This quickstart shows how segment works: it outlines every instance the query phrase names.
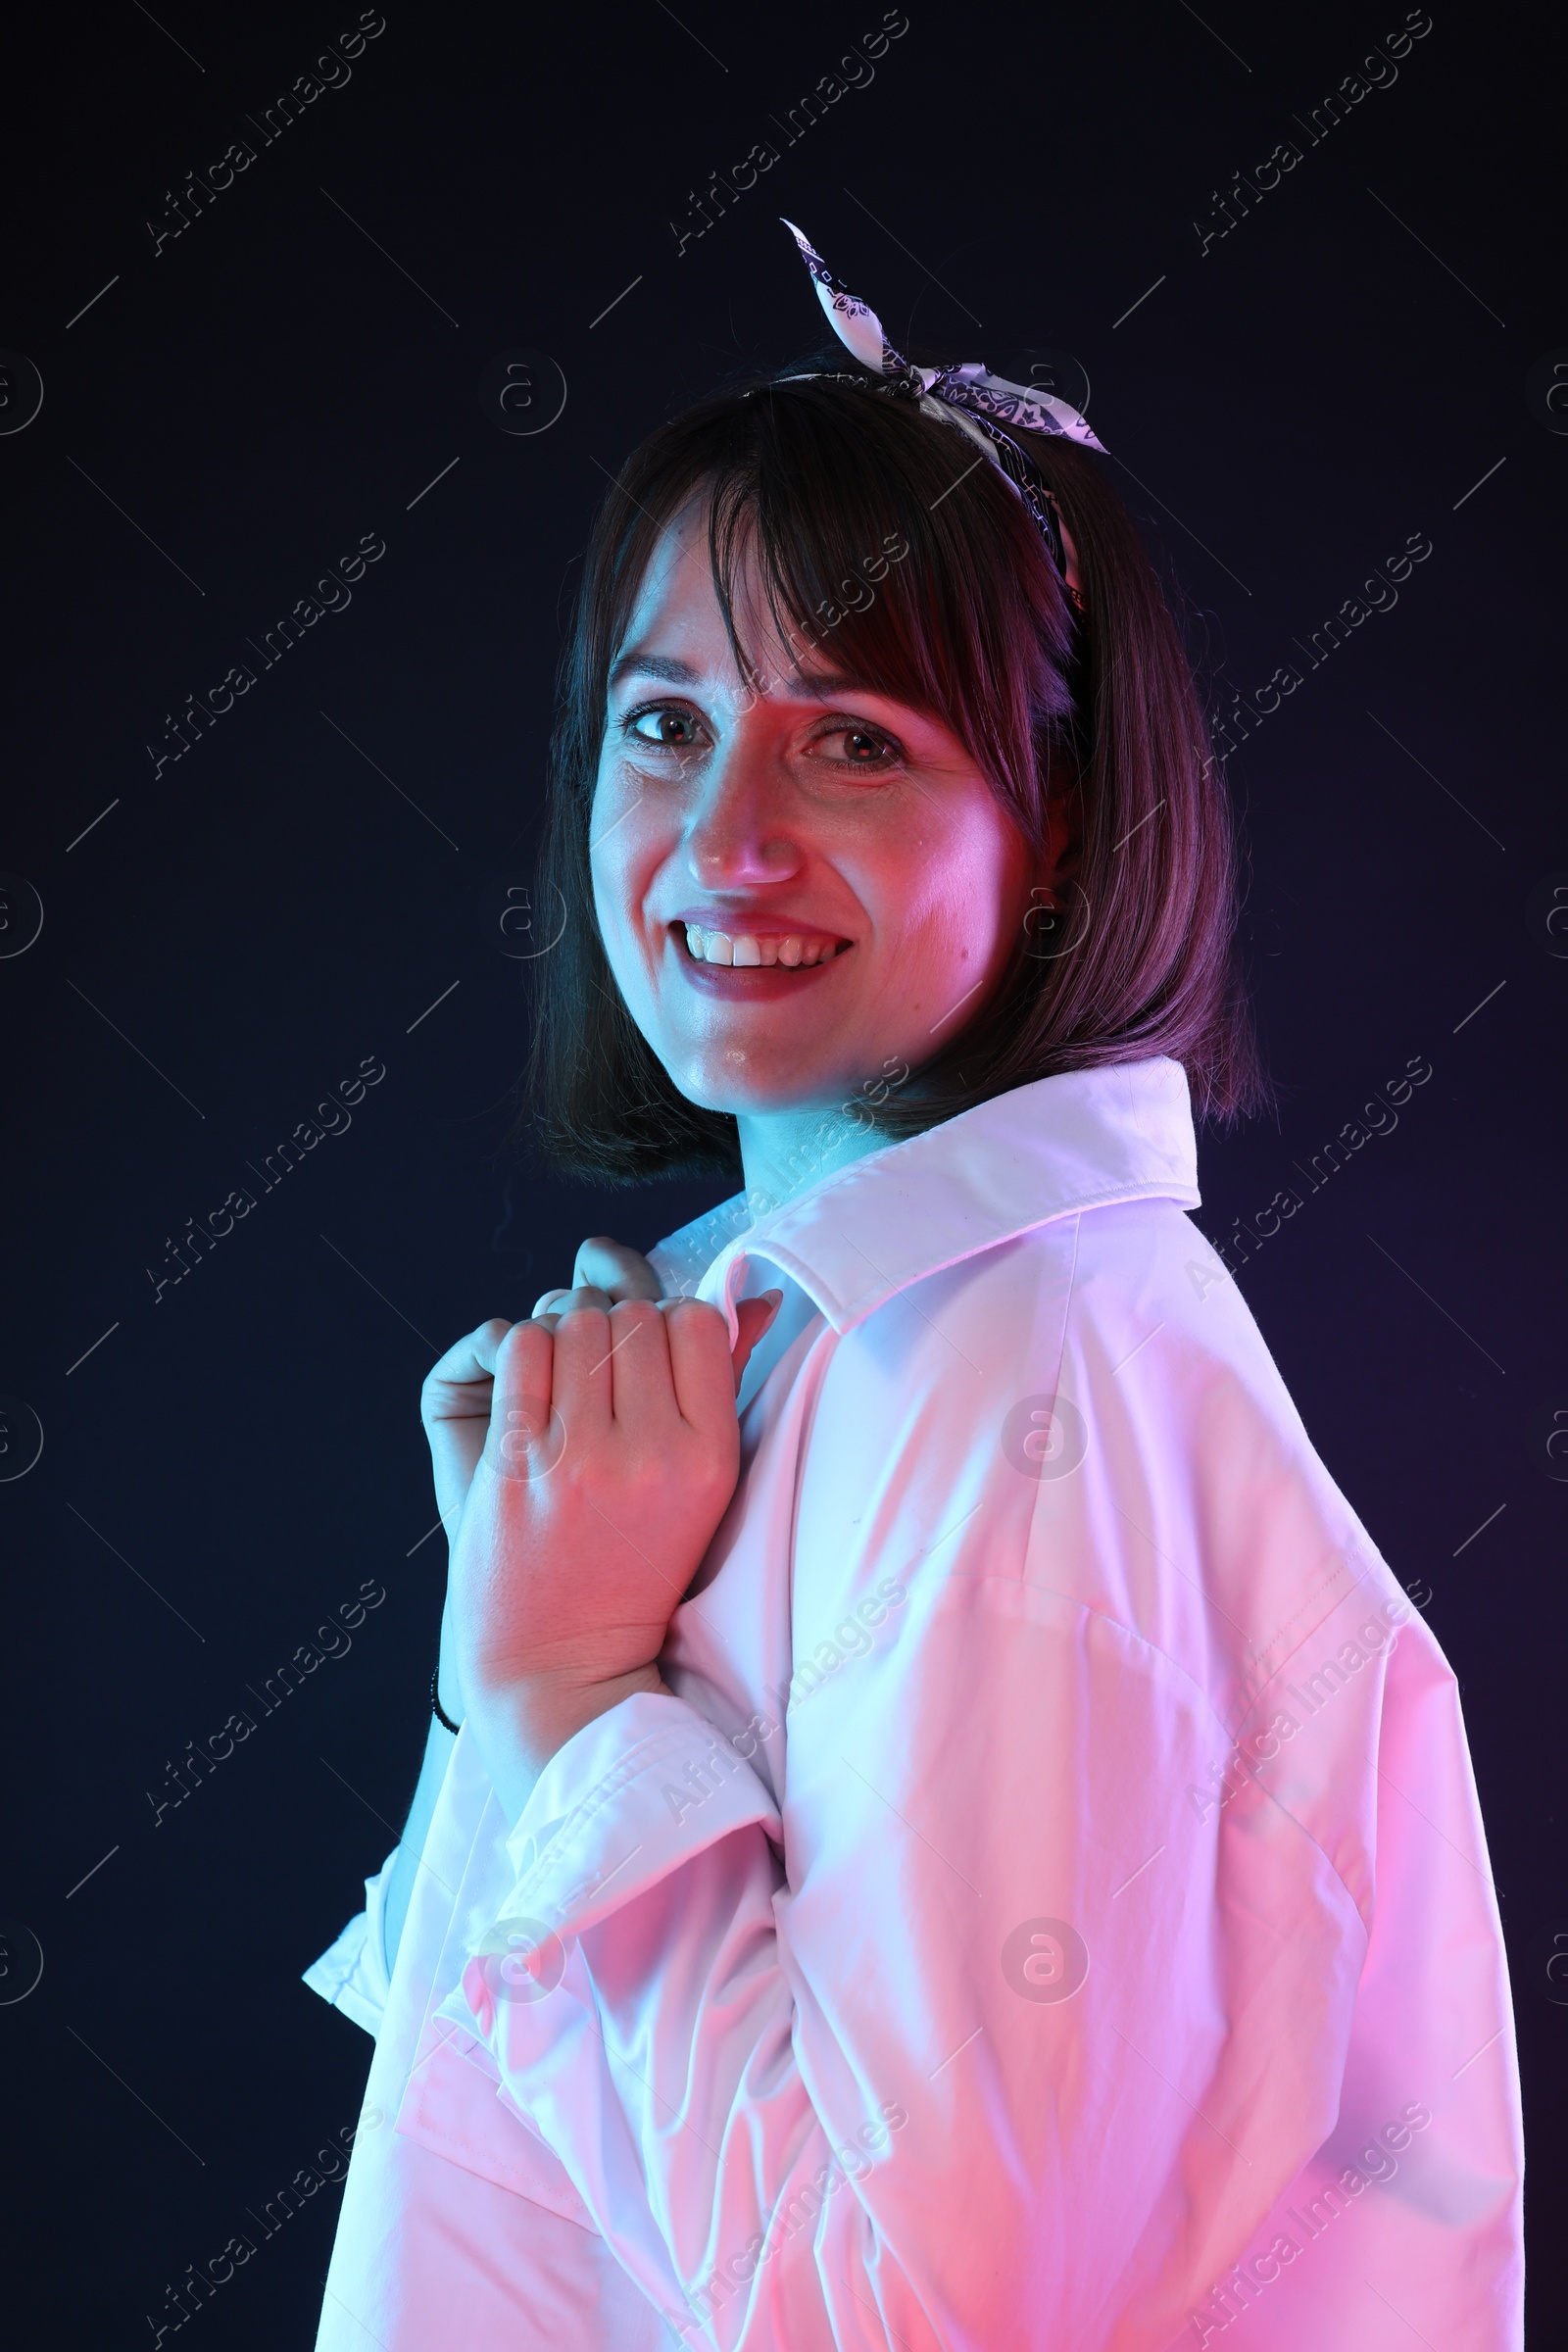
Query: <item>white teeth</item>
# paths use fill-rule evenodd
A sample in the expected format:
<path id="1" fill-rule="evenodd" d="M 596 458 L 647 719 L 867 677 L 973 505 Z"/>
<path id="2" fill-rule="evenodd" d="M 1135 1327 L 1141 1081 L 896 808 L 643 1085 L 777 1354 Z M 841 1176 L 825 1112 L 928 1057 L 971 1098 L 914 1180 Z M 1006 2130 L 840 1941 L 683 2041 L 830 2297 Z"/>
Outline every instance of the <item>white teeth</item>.
<path id="1" fill-rule="evenodd" d="M 684 926 L 687 950 L 694 960 L 710 964 L 749 968 L 763 967 L 808 968 L 833 959 L 847 943 L 790 937 L 761 939 L 752 934 L 731 935 L 715 930 L 707 932 L 692 923 Z"/>

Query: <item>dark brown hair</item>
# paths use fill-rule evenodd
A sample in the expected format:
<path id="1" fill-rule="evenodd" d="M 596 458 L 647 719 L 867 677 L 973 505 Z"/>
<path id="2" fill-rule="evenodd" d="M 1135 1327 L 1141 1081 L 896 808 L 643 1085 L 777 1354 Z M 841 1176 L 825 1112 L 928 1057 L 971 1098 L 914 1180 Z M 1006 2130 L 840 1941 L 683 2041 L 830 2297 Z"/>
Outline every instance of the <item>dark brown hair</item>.
<path id="1" fill-rule="evenodd" d="M 1043 539 L 1013 488 L 948 424 L 848 373 L 736 385 L 656 429 L 628 458 L 590 534 L 574 628 L 564 653 L 541 871 L 541 904 L 564 896 L 565 928 L 540 974 L 527 1086 L 539 1144 L 560 1167 L 600 1180 L 631 1182 L 683 1169 L 739 1167 L 735 1119 L 685 1100 L 633 1023 L 609 967 L 593 907 L 587 841 L 612 663 L 624 640 L 657 535 L 697 492 L 706 495 L 713 583 L 745 675 L 730 601 L 740 559 L 754 559 L 775 620 L 809 646 L 831 631 L 832 664 L 870 689 L 940 717 L 969 751 L 1029 844 L 1041 848 L 1052 802 L 1065 808 L 1075 846 L 1067 888 L 1027 919 L 1011 965 L 974 1018 L 874 1114 L 889 1141 L 929 1126 L 994 1095 L 1054 1073 L 1164 1054 L 1185 1065 L 1200 1114 L 1228 1119 L 1262 1100 L 1262 1079 L 1236 958 L 1236 859 L 1229 808 L 1182 643 L 1136 527 L 1090 454 L 1066 439 L 1020 436 L 1076 547 L 1085 612 L 1077 622 Z"/>

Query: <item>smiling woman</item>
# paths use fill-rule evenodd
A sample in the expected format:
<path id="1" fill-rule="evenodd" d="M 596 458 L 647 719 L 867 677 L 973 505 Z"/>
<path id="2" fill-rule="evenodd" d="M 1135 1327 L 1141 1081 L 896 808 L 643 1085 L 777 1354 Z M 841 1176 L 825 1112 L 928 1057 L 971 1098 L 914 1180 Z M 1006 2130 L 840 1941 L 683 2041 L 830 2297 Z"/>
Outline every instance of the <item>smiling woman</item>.
<path id="1" fill-rule="evenodd" d="M 824 666 L 820 651 L 794 660 L 749 567 L 734 584 L 752 653 L 733 642 L 711 574 L 707 514 L 695 501 L 680 512 L 658 545 L 614 672 L 592 809 L 591 867 L 597 924 L 621 1002 L 684 1102 L 732 1116 L 742 1129 L 763 1116 L 775 1148 L 860 1084 L 876 1057 L 925 1063 L 945 1028 L 962 1028 L 961 1007 L 992 988 L 1020 932 L 1036 858 L 973 759 L 942 719 Z M 856 660 L 847 625 L 839 661 Z"/>
<path id="2" fill-rule="evenodd" d="M 629 1182 L 686 1165 L 733 1169 L 747 1188 L 646 1254 L 598 1237 L 526 1321 L 482 1323 L 435 1364 L 422 1402 L 451 1557 L 426 1761 L 402 1843 L 313 1982 L 377 2036 L 367 2097 L 396 2128 L 355 2142 L 319 2351 L 653 2352 L 670 2333 L 730 2352 L 1159 2351 L 1226 2329 L 1266 2282 L 1269 2352 L 1384 2352 L 1388 2313 L 1444 2352 L 1513 2352 L 1518 2342 L 1519 2124 L 1502 1950 L 1452 1673 L 1311 1447 L 1244 1300 L 1198 1234 L 1193 1106 L 1226 1117 L 1261 1091 L 1233 955 L 1234 862 L 1227 809 L 1177 634 L 1131 521 L 1096 473 L 1084 419 L 978 367 L 910 368 L 800 237 L 823 303 L 859 365 L 730 389 L 658 430 L 630 458 L 594 529 L 564 679 L 548 855 L 569 920 L 543 972 L 531 1082 L 541 1140 L 567 1169 Z M 1430 2119 L 1386 2195 L 1360 2153 L 1397 2103 Z M 1339 1684 L 1303 1705 L 1302 1658 Z"/>
<path id="3" fill-rule="evenodd" d="M 544 870 L 576 916 L 542 968 L 529 1093 L 546 1150 L 576 1172 L 630 1181 L 684 1165 L 736 1166 L 739 1144 L 728 1081 L 756 1074 L 769 1003 L 800 995 L 793 1035 L 821 1024 L 820 1086 L 839 1096 L 896 1052 L 920 1072 L 883 1118 L 883 1137 L 906 1134 L 1032 1078 L 1167 1052 L 1185 1064 L 1200 1108 L 1225 1116 L 1258 1101 L 1256 1054 L 1233 964 L 1234 866 L 1228 811 L 1181 644 L 1135 528 L 1086 454 L 1063 437 L 1029 452 L 1082 566 L 1082 615 L 1018 498 L 949 427 L 836 373 L 745 386 L 698 406 L 645 442 L 608 498 L 589 548 L 578 624 L 566 658 Z M 808 942 L 850 964 L 804 992 L 783 980 L 722 984 L 760 1008 L 756 1043 L 719 1087 L 671 1072 L 662 1049 L 695 1050 L 697 952 L 677 936 L 687 922 L 704 938 L 757 941 L 757 969 L 810 968 Z M 864 549 L 908 549 L 869 595 L 856 593 Z M 747 842 L 746 795 L 787 785 L 759 837 Z M 642 892 L 637 956 L 619 919 L 621 893 Z"/>

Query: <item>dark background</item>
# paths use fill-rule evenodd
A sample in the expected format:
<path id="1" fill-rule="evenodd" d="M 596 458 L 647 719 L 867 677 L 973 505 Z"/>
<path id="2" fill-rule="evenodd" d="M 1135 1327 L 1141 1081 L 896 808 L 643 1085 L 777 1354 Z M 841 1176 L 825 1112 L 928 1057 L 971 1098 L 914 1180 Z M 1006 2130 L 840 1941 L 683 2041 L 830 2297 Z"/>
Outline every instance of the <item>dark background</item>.
<path id="1" fill-rule="evenodd" d="M 122 5 L 14 23 L 6 60 L 4 342 L 42 373 L 41 412 L 14 362 L 0 446 L 9 600 L 1 1004 L 7 1045 L 4 1542 L 7 2235 L 4 2293 L 13 2340 L 133 2346 L 187 2265 L 201 2266 L 359 2110 L 369 2042 L 299 1984 L 393 1843 L 421 1751 L 444 1567 L 416 1402 L 433 1352 L 486 1314 L 521 1315 L 597 1229 L 645 1246 L 717 1197 L 711 1185 L 595 1197 L 504 1154 L 526 1035 L 527 965 L 498 951 L 497 892 L 529 878 L 562 625 L 602 476 L 655 421 L 740 365 L 778 363 L 819 339 L 817 307 L 777 213 L 795 216 L 891 331 L 1025 377 L 1047 350 L 1076 356 L 1109 466 L 1171 581 L 1216 711 L 1294 661 L 1304 681 L 1229 761 L 1252 863 L 1247 938 L 1280 1115 L 1203 1144 L 1204 1230 L 1220 1239 L 1291 1185 L 1304 1201 L 1240 1277 L 1319 1448 L 1437 1632 L 1460 1678 L 1512 1958 L 1531 2143 L 1535 2341 L 1568 2312 L 1549 2218 L 1568 2184 L 1568 2010 L 1549 1999 L 1548 1935 L 1568 1918 L 1560 1837 L 1564 1486 L 1549 1475 L 1548 1412 L 1565 1404 L 1561 1069 L 1567 960 L 1544 909 L 1568 865 L 1553 656 L 1561 641 L 1566 426 L 1541 390 L 1568 344 L 1559 205 L 1561 66 L 1544 14 L 1435 6 L 1396 76 L 1313 145 L 1299 121 L 1405 18 L 1401 7 L 972 10 L 920 0 L 875 70 L 682 253 L 690 188 L 740 160 L 881 16 L 880 6 L 503 11 L 389 5 L 351 76 L 268 146 L 249 123 L 358 12 Z M 338 2197 L 322 2191 L 201 2313 L 204 2342 L 309 2347 Z M 149 1791 L 368 1578 L 388 1596 L 331 1661 L 155 1828 Z M 555 361 L 568 398 L 548 431 L 505 433 L 477 394 L 486 364 L 519 347 Z M 1434 1069 L 1398 1118 L 1314 1195 L 1294 1171 L 1415 1055 Z M 368 1055 L 387 1075 L 275 1193 L 246 1172 Z M 1313 670 L 1298 647 L 1414 533 L 1434 547 L 1385 611 Z M 387 552 L 273 669 L 247 648 L 368 532 Z M 167 717 L 244 661 L 258 683 L 154 780 Z M 168 1242 L 244 1184 L 257 1208 L 155 1303 Z M 244 136 L 258 159 L 154 257 L 168 195 Z M 1302 162 L 1205 254 L 1216 191 L 1290 138 Z"/>

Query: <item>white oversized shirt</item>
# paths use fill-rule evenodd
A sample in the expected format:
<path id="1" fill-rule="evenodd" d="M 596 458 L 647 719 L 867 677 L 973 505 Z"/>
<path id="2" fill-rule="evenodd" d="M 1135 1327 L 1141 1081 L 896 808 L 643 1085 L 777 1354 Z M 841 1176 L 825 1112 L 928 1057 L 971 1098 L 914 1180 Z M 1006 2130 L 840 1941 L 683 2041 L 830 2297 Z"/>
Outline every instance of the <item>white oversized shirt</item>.
<path id="1" fill-rule="evenodd" d="M 751 1224 L 744 1199 L 712 1213 L 654 1253 L 664 1283 L 719 1302 L 781 1282 L 786 1306 L 743 1391 L 741 1482 L 661 1659 L 674 1695 L 637 1695 L 567 1740 L 510 1831 L 466 1731 L 456 1740 L 389 1987 L 381 1959 L 379 1892 L 308 1978 L 378 2036 L 323 2308 L 320 2352 L 637 2351 L 679 2341 L 736 2352 L 1158 2352 L 1177 2343 L 1259 2352 L 1369 2352 L 1422 2338 L 1446 2352 L 1513 2352 L 1521 2341 L 1519 2089 L 1502 1943 L 1453 1673 L 1315 1454 L 1241 1295 L 1194 1225 L 1196 1152 L 1183 1071 L 1153 1059 L 1032 1083 L 843 1168 Z"/>

